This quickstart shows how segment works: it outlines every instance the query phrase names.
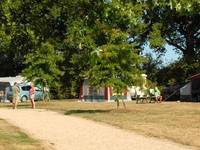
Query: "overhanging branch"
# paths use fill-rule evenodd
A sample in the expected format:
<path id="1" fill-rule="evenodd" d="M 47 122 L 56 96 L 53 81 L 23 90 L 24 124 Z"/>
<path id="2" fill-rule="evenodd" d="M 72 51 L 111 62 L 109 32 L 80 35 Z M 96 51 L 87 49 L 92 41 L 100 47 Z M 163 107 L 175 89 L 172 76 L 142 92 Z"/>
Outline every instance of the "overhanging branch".
<path id="1" fill-rule="evenodd" d="M 170 43 L 168 44 L 172 45 L 182 51 L 184 51 L 186 50 L 175 42 L 171 41 L 173 40 L 166 39 L 167 43 Z"/>
<path id="2" fill-rule="evenodd" d="M 197 39 L 200 34 L 200 28 L 195 34 L 196 35 L 194 35 Z"/>

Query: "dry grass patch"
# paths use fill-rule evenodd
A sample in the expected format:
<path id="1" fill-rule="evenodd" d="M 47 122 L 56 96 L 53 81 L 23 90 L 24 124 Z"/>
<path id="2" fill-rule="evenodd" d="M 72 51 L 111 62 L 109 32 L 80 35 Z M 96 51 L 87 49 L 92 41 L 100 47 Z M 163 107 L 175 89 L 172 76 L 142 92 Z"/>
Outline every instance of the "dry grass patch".
<path id="1" fill-rule="evenodd" d="M 0 119 L 0 150 L 45 150 L 45 148 L 39 143 L 40 142 L 31 138 L 26 134 L 20 131 L 20 129 L 9 124 L 4 120 Z"/>
<path id="2" fill-rule="evenodd" d="M 122 109 L 116 110 L 116 103 L 88 103 L 68 101 L 52 101 L 47 103 L 41 102 L 37 102 L 36 107 L 39 108 L 48 109 L 64 113 L 67 115 L 74 115 L 97 121 L 106 123 L 125 129 L 132 130 L 144 135 L 153 136 L 161 138 L 165 138 L 180 143 L 187 145 L 195 146 L 200 149 L 200 103 L 185 103 L 167 102 L 159 104 L 135 104 L 135 102 L 127 102 L 127 110 Z M 20 104 L 19 108 L 30 108 L 29 102 L 24 104 Z M 1 103 L 0 107 L 7 107 L 9 106 Z"/>

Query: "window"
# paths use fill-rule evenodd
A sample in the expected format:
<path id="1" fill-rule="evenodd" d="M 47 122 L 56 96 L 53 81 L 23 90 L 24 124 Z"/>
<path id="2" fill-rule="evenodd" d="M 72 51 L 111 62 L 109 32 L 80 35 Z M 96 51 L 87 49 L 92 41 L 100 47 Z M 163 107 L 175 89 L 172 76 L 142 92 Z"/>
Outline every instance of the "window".
<path id="1" fill-rule="evenodd" d="M 35 91 L 43 91 L 40 89 L 35 89 Z"/>
<path id="2" fill-rule="evenodd" d="M 31 87 L 29 86 L 23 86 L 20 88 L 24 91 L 29 91 Z"/>

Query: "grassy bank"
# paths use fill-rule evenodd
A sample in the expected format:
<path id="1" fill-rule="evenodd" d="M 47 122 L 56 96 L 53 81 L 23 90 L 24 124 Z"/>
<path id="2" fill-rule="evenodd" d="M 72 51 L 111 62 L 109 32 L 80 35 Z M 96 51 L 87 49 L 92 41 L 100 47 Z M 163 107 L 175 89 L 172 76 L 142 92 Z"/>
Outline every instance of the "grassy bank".
<path id="1" fill-rule="evenodd" d="M 47 103 L 41 102 L 37 102 L 36 108 L 42 108 L 61 112 L 67 115 L 74 115 L 101 122 L 107 123 L 116 126 L 120 128 L 131 130 L 145 135 L 151 136 L 168 139 L 182 144 L 196 146 L 200 149 L 200 103 L 185 103 L 167 102 L 159 104 L 135 104 L 135 102 L 130 102 L 126 103 L 128 108 L 125 110 L 121 108 L 118 110 L 116 110 L 116 103 L 90 103 L 62 101 L 52 101 Z M 30 108 L 30 103 L 24 103 L 19 105 L 19 108 Z M 0 104 L 0 107 L 11 107 L 7 104 Z"/>
<path id="2" fill-rule="evenodd" d="M 37 141 L 29 137 L 29 136 L 22 132 L 18 128 L 11 125 L 4 120 L 0 119 L 0 150 L 45 150 L 45 148 Z"/>

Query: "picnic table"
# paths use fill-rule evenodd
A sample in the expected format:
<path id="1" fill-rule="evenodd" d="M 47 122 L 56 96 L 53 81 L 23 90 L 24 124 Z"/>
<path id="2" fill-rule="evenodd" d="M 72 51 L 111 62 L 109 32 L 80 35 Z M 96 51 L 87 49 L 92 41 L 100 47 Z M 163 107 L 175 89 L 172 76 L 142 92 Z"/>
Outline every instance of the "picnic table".
<path id="1" fill-rule="evenodd" d="M 143 95 L 145 96 L 137 96 L 136 99 L 136 104 L 141 103 L 155 103 L 156 101 L 156 97 L 152 95 L 146 95 L 148 96 Z"/>

